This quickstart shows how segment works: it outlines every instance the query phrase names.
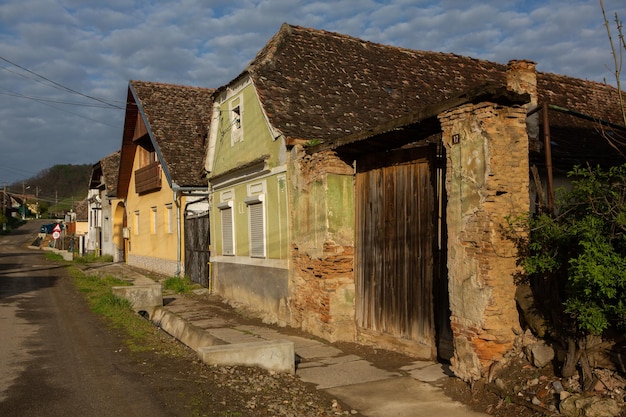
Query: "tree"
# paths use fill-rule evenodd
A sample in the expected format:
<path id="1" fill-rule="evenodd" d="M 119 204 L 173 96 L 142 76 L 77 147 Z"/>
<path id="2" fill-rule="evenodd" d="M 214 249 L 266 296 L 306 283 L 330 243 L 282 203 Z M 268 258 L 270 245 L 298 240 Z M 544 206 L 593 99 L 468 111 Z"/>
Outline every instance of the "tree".
<path id="1" fill-rule="evenodd" d="M 613 59 L 613 66 L 611 69 L 617 88 L 618 101 L 616 104 L 621 112 L 623 125 L 626 125 L 626 104 L 623 92 L 621 86 L 621 75 L 623 60 L 623 53 L 626 49 L 626 41 L 623 31 L 623 24 L 616 12 L 614 18 L 615 28 L 617 32 L 617 41 L 615 41 L 611 28 L 611 24 L 607 18 L 606 11 L 602 0 L 599 0 L 607 33 L 610 48 Z M 605 140 L 620 154 L 626 157 L 619 147 L 626 145 L 626 139 L 622 132 L 611 130 L 609 133 L 604 125 L 600 124 L 599 128 L 602 133 Z"/>

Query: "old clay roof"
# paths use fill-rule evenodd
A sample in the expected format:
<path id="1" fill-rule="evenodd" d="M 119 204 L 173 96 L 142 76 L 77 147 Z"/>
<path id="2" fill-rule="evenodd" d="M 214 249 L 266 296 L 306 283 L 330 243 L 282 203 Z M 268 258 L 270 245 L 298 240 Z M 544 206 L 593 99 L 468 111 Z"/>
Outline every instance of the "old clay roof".
<path id="1" fill-rule="evenodd" d="M 106 188 L 106 195 L 110 197 L 116 197 L 120 158 L 120 152 L 119 150 L 101 159 L 100 163 L 105 184 Z"/>
<path id="2" fill-rule="evenodd" d="M 93 165 L 90 178 L 89 189 L 106 189 L 106 196 L 111 197 L 116 197 L 120 157 L 120 151 L 118 150 L 103 158 L 95 164 Z"/>
<path id="3" fill-rule="evenodd" d="M 318 140 L 325 142 L 367 131 L 387 122 L 452 98 L 464 92 L 489 83 L 505 85 L 507 65 L 446 53 L 413 50 L 378 44 L 336 33 L 284 24 L 279 31 L 256 56 L 243 73 L 251 76 L 269 120 L 288 139 Z M 616 89 L 600 83 L 554 74 L 538 72 L 537 77 L 539 103 L 548 102 L 619 124 L 623 124 L 616 101 Z"/>
<path id="4" fill-rule="evenodd" d="M 207 182 L 204 176 L 204 167 L 205 149 L 211 114 L 213 89 L 143 81 L 130 81 L 128 96 L 121 154 L 119 185 L 122 196 L 126 194 L 131 172 L 135 146 L 133 138 L 137 122 L 137 113 L 141 116 L 147 128 L 149 136 L 170 186 L 177 185 L 181 187 L 207 187 Z"/>

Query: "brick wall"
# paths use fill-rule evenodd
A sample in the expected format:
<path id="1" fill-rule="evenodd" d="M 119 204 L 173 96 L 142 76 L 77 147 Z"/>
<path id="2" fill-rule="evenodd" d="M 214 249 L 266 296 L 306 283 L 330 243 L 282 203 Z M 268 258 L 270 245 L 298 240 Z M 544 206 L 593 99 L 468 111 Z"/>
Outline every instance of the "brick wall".
<path id="1" fill-rule="evenodd" d="M 300 251 L 297 247 L 293 247 L 293 275 L 294 291 L 291 300 L 291 313 L 293 321 L 302 329 L 331 341 L 344 340 L 355 340 L 354 308 L 353 247 L 345 247 L 326 242 L 324 246 L 324 254 L 322 258 L 312 258 L 307 254 Z"/>

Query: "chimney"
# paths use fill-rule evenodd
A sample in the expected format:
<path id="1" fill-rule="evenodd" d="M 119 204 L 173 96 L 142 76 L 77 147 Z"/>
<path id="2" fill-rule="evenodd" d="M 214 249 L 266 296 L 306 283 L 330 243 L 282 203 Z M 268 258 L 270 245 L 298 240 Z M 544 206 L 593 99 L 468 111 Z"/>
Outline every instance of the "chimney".
<path id="1" fill-rule="evenodd" d="M 537 108 L 538 103 L 537 80 L 536 63 L 528 60 L 512 60 L 508 62 L 507 81 L 507 88 L 518 93 L 528 93 L 531 98 L 527 108 L 527 112 Z M 536 141 L 539 135 L 539 113 L 535 113 L 527 118 L 527 130 L 530 141 L 531 149 L 538 145 Z"/>
<path id="2" fill-rule="evenodd" d="M 531 99 L 528 110 L 532 110 L 537 104 L 537 82 L 536 63 L 528 60 L 512 60 L 508 62 L 507 81 L 507 87 L 513 91 L 520 93 L 530 93 Z"/>

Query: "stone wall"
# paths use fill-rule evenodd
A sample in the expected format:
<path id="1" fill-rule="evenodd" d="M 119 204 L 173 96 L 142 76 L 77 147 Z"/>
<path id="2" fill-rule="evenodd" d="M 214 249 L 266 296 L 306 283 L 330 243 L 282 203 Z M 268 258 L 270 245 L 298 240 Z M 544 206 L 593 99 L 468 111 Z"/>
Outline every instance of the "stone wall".
<path id="1" fill-rule="evenodd" d="M 492 363 L 501 359 L 506 352 L 512 348 L 515 335 L 520 331 L 519 320 L 514 297 L 515 292 L 514 275 L 517 270 L 515 245 L 504 236 L 502 228 L 507 226 L 507 217 L 527 213 L 529 209 L 528 135 L 526 129 L 526 106 L 506 106 L 485 102 L 477 104 L 466 104 L 439 115 L 447 155 L 446 174 L 448 237 L 448 260 L 451 325 L 454 336 L 454 354 L 452 368 L 456 375 L 467 381 L 473 381 L 484 375 Z"/>

